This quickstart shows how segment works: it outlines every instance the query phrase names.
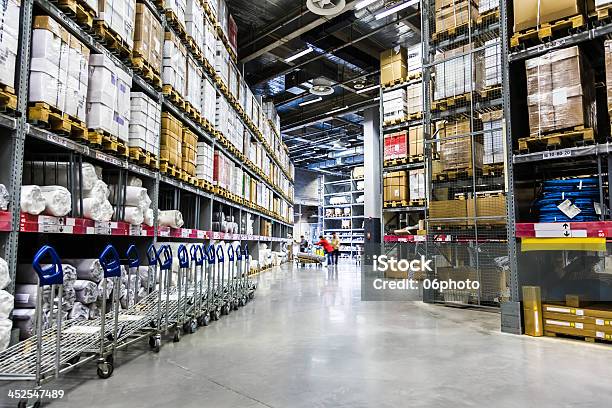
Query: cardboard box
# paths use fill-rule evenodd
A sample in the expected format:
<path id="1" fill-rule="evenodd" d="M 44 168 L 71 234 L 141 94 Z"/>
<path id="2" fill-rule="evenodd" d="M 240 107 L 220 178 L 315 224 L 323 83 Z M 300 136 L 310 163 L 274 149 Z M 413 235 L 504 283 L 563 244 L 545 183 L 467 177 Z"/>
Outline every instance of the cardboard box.
<path id="1" fill-rule="evenodd" d="M 468 0 L 456 0 L 446 1 L 446 0 L 440 3 L 450 3 L 446 6 L 438 8 L 436 4 L 435 18 L 436 16 L 436 32 L 439 33 L 446 32 L 468 24 L 474 26 L 476 24 L 479 14 L 477 2 Z"/>
<path id="2" fill-rule="evenodd" d="M 523 31 L 537 26 L 580 14 L 586 15 L 593 11 L 595 4 L 593 0 L 522 0 L 514 2 L 514 32 Z"/>
<path id="3" fill-rule="evenodd" d="M 384 201 L 408 201 L 408 184 L 407 175 L 406 171 L 390 172 L 384 178 Z"/>
<path id="4" fill-rule="evenodd" d="M 503 124 L 502 120 L 503 116 L 503 111 L 499 110 L 481 114 L 481 118 L 483 126 L 483 164 L 485 165 L 501 163 L 505 163 L 505 139 L 503 129 Z"/>
<path id="5" fill-rule="evenodd" d="M 432 223 L 435 225 L 467 225 L 467 200 L 463 199 L 458 199 L 454 200 L 446 200 L 432 201 L 428 202 L 430 219 L 448 219 L 446 220 Z"/>
<path id="6" fill-rule="evenodd" d="M 161 73 L 162 61 L 162 52 L 163 28 L 161 24 L 146 5 L 141 3 L 136 3 L 136 10 L 134 36 L 134 56 L 143 58 L 157 75 Z"/>
<path id="7" fill-rule="evenodd" d="M 542 314 L 541 295 L 540 287 L 536 286 L 522 286 L 523 302 L 523 307 L 525 334 L 532 336 L 542 336 L 543 334 Z"/>
<path id="8" fill-rule="evenodd" d="M 394 133 L 384 135 L 384 160 L 402 159 L 407 157 L 408 153 L 408 133 L 405 131 Z"/>
<path id="9" fill-rule="evenodd" d="M 396 47 L 382 52 L 380 57 L 381 67 L 381 83 L 386 84 L 398 80 L 406 79 L 408 70 L 407 67 L 407 52 L 405 48 L 400 46 Z"/>
<path id="10" fill-rule="evenodd" d="M 412 157 L 415 156 L 424 156 L 424 143 L 423 126 L 419 125 L 409 128 L 408 135 L 408 156 Z"/>
<path id="11" fill-rule="evenodd" d="M 580 296 L 578 295 L 574 295 L 566 294 L 565 299 L 566 306 L 574 307 L 577 308 L 581 307 L 580 303 Z"/>
<path id="12" fill-rule="evenodd" d="M 492 225 L 494 224 L 505 225 L 507 220 L 506 203 L 506 199 L 505 195 L 498 194 L 500 195 L 486 196 L 481 196 L 477 195 L 475 199 L 469 198 L 467 201 L 467 208 L 468 218 L 486 218 L 477 221 L 477 224 L 488 224 Z"/>
<path id="13" fill-rule="evenodd" d="M 560 130 L 582 126 L 596 129 L 596 109 L 594 99 L 593 74 L 591 69 L 577 46 L 557 50 L 526 61 L 529 123 L 531 135 L 536 136 Z"/>
<path id="14" fill-rule="evenodd" d="M 417 169 L 415 170 L 409 170 L 409 200 L 424 200 L 426 197 L 425 169 Z"/>
<path id="15" fill-rule="evenodd" d="M 440 100 L 483 89 L 484 79 L 484 58 L 478 56 L 476 52 L 472 52 L 472 45 L 469 44 L 447 51 L 436 54 L 434 61 L 435 80 L 433 88 L 434 96 L 434 100 Z"/>
<path id="16" fill-rule="evenodd" d="M 162 81 L 164 85 L 172 86 L 173 89 L 183 97 L 186 97 L 187 70 L 187 50 L 178 37 L 172 32 L 166 31 L 164 35 L 163 60 Z"/>

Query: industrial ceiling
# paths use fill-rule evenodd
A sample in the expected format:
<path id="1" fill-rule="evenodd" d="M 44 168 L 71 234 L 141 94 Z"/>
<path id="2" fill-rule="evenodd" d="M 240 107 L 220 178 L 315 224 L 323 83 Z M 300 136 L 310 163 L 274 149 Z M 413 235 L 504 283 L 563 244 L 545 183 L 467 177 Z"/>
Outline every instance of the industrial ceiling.
<path id="1" fill-rule="evenodd" d="M 362 126 L 363 110 L 378 105 L 379 64 L 379 53 L 396 45 L 410 46 L 421 42 L 418 1 L 348 0 L 342 12 L 334 16 L 316 14 L 307 9 L 306 0 L 229 0 L 228 4 L 239 28 L 239 59 L 246 79 L 258 96 L 274 102 L 281 117 L 281 131 L 297 167 L 333 169 L 334 165 L 358 160 L 362 154 L 363 136 Z M 307 0 L 316 6 L 333 6 L 345 0 Z M 313 94 L 311 88 L 320 92 Z"/>

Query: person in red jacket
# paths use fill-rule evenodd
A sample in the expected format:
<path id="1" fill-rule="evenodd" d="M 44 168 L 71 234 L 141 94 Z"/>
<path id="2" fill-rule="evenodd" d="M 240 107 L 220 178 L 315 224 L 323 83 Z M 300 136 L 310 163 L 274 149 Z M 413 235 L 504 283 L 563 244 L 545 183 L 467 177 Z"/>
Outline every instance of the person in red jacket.
<path id="1" fill-rule="evenodd" d="M 314 245 L 319 245 L 323 247 L 324 250 L 327 255 L 328 261 L 328 265 L 332 265 L 332 258 L 334 250 L 334 248 L 327 239 L 324 238 L 324 236 L 319 236 L 319 241 Z"/>

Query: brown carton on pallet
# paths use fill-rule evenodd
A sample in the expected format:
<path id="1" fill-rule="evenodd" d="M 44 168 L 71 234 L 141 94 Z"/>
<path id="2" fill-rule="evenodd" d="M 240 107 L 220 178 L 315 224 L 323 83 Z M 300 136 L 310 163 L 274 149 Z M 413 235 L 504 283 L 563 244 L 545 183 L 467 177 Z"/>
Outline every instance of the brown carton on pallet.
<path id="1" fill-rule="evenodd" d="M 451 170 L 463 170 L 470 171 L 482 169 L 484 151 L 482 143 L 482 135 L 477 135 L 471 136 L 471 122 L 467 120 L 437 124 L 438 130 L 440 161 L 444 171 Z M 474 132 L 478 131 L 482 129 L 482 123 L 478 120 L 474 120 Z"/>
<path id="2" fill-rule="evenodd" d="M 563 130 L 582 127 L 596 129 L 596 116 L 595 95 L 592 70 L 576 45 L 565 49 L 560 49 L 526 61 L 529 123 L 531 136 L 537 136 Z"/>
<path id="3" fill-rule="evenodd" d="M 407 76 L 407 52 L 405 48 L 400 46 L 396 47 L 382 52 L 380 57 L 381 71 L 381 84 L 386 84 L 398 80 L 404 80 Z"/>
<path id="4" fill-rule="evenodd" d="M 161 73 L 162 59 L 162 48 L 163 28 L 161 24 L 146 5 L 141 3 L 136 3 L 136 12 L 134 38 L 134 49 L 133 53 L 135 57 L 142 57 L 158 75 Z"/>
<path id="5" fill-rule="evenodd" d="M 180 170 L 182 166 L 182 137 L 183 131 L 181 122 L 173 116 L 165 112 L 162 115 L 162 124 L 160 150 L 160 157 L 161 161 L 165 161 L 170 165 L 176 167 L 177 170 Z"/>
<path id="6" fill-rule="evenodd" d="M 439 33 L 446 32 L 468 24 L 475 25 L 479 16 L 478 7 L 477 2 L 466 0 L 453 0 L 441 2 L 439 3 L 448 3 L 448 7 L 438 7 L 438 2 L 436 2 L 436 9 L 435 13 L 436 17 L 436 32 Z"/>
<path id="7" fill-rule="evenodd" d="M 521 0 L 519 1 L 514 1 L 514 32 L 523 31 L 530 28 L 539 27 L 544 24 L 553 22 L 580 14 L 586 15 L 594 9 L 594 0 Z"/>
<path id="8" fill-rule="evenodd" d="M 451 200 L 429 201 L 429 211 L 430 219 L 434 220 L 437 219 L 445 219 L 444 221 L 434 222 L 434 224 L 447 225 L 467 225 L 466 216 L 467 218 L 467 200 L 461 199 L 454 199 L 456 200 Z"/>
<path id="9" fill-rule="evenodd" d="M 423 126 L 419 125 L 409 128 L 408 135 L 408 156 L 422 156 L 424 153 L 424 147 Z"/>
<path id="10" fill-rule="evenodd" d="M 476 199 L 470 198 L 467 201 L 467 208 L 468 218 L 484 218 L 478 220 L 476 224 L 501 225 L 505 225 L 507 216 L 506 209 L 506 196 L 499 194 L 501 195 L 483 196 L 476 195 Z"/>
<path id="11" fill-rule="evenodd" d="M 183 128 L 182 139 L 182 168 L 187 174 L 191 176 L 195 176 L 196 172 L 196 168 L 197 146 L 198 138 L 196 134 L 187 128 Z"/>
<path id="12" fill-rule="evenodd" d="M 408 201 L 408 182 L 407 175 L 406 171 L 399 171 L 397 172 L 388 173 L 384 178 L 384 201 Z"/>
<path id="13" fill-rule="evenodd" d="M 525 334 L 532 336 L 542 336 L 543 334 L 542 314 L 541 295 L 541 289 L 537 286 L 522 286 L 523 304 Z"/>

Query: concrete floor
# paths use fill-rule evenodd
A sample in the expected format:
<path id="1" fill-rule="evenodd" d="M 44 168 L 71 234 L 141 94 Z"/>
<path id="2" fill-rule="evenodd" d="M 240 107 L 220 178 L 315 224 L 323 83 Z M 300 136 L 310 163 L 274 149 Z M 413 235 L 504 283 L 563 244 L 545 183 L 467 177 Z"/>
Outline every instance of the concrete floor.
<path id="1" fill-rule="evenodd" d="M 612 347 L 565 340 L 506 335 L 499 332 L 499 315 L 495 313 L 456 309 L 413 302 L 360 302 L 360 270 L 350 265 L 340 265 L 337 278 L 329 276 L 326 270 L 303 269 L 287 266 L 261 275 L 255 302 L 208 327 L 183 337 L 180 343 L 165 342 L 159 354 L 148 352 L 145 347 L 135 347 L 120 355 L 114 376 L 106 381 L 97 379 L 93 365 L 85 367 L 48 387 L 67 390 L 67 397 L 50 405 L 56 407 L 90 406 L 119 407 L 273 407 L 277 408 L 322 407 L 513 407 L 612 407 L 612 387 L 609 380 L 612 363 Z"/>

